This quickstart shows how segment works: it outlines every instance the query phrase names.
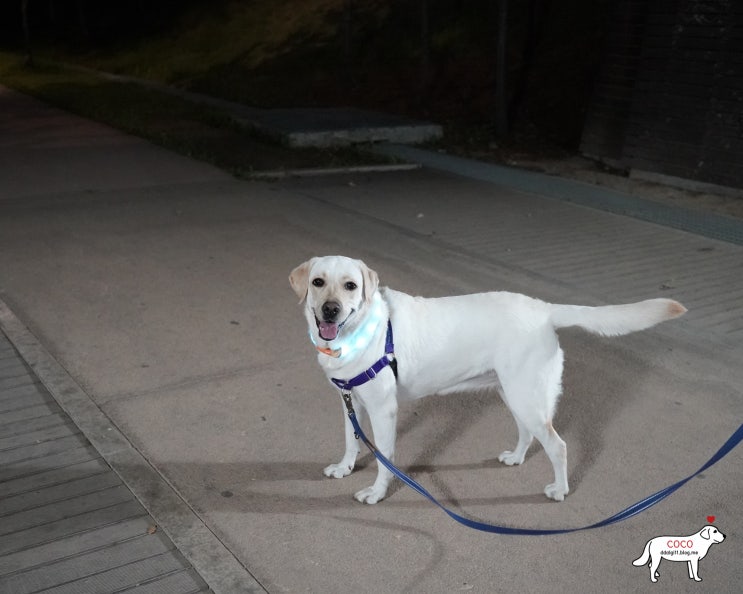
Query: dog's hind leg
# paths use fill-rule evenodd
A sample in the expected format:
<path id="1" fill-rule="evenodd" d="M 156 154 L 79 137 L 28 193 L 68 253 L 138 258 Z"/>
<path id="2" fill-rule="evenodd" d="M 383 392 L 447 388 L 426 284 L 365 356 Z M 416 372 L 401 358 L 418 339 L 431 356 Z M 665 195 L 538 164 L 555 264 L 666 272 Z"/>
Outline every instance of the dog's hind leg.
<path id="1" fill-rule="evenodd" d="M 523 463 L 527 451 L 533 440 L 533 435 L 512 411 L 518 430 L 518 442 L 513 451 L 507 450 L 502 452 L 498 457 L 499 461 L 507 465 L 519 465 Z"/>
<path id="2" fill-rule="evenodd" d="M 534 436 L 542 445 L 553 467 L 555 480 L 544 489 L 546 496 L 557 501 L 562 501 L 569 491 L 567 475 L 567 460 L 566 445 L 552 426 L 552 417 L 561 389 L 561 381 L 563 358 L 562 350 L 555 344 L 556 350 L 543 352 L 529 358 L 513 368 L 519 370 L 511 374 L 499 372 L 504 400 L 517 420 L 519 428 L 519 442 L 515 454 L 523 454 L 519 449 L 521 445 L 524 455 L 528 436 Z"/>
<path id="3" fill-rule="evenodd" d="M 651 558 L 650 567 L 650 576 L 651 582 L 656 583 L 659 577 L 659 572 L 658 570 L 662 557 L 659 555 L 656 557 Z"/>
<path id="4" fill-rule="evenodd" d="M 555 476 L 555 481 L 545 487 L 545 491 L 546 496 L 557 501 L 562 501 L 569 491 L 567 475 L 567 459 L 566 444 L 557 433 L 550 420 L 534 431 L 535 437 L 539 440 L 552 464 Z"/>
<path id="5" fill-rule="evenodd" d="M 553 467 L 555 478 L 554 482 L 547 485 L 544 491 L 546 496 L 557 501 L 562 501 L 569 491 L 567 475 L 567 459 L 566 444 L 557 433 L 552 425 L 551 419 L 545 418 L 536 411 L 519 410 L 520 406 L 516 405 L 513 410 L 519 429 L 519 442 L 515 452 L 505 452 L 498 458 L 506 464 L 512 459 L 516 464 L 521 462 L 533 435 L 541 443 Z"/>

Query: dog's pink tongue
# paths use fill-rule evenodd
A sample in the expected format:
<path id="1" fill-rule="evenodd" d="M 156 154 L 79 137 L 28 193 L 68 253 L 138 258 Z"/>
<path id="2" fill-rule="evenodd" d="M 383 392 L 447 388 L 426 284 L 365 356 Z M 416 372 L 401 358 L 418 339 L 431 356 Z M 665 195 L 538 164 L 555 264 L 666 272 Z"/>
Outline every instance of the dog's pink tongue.
<path id="1" fill-rule="evenodd" d="M 338 333 L 338 326 L 336 323 L 324 322 L 319 322 L 319 333 L 321 338 L 328 341 L 333 340 L 337 337 Z"/>

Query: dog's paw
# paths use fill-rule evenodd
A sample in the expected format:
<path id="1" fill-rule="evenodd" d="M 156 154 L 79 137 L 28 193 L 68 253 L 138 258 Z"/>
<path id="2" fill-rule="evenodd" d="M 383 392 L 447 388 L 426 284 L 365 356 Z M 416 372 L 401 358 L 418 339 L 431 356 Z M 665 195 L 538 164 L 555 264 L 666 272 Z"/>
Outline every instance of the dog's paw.
<path id="1" fill-rule="evenodd" d="M 326 477 L 335 478 L 342 478 L 351 474 L 354 466 L 347 464 L 341 463 L 336 464 L 332 464 L 323 469 L 323 473 Z"/>
<path id="2" fill-rule="evenodd" d="M 386 489 L 380 489 L 373 485 L 355 493 L 353 498 L 362 503 L 375 504 L 384 498 L 386 494 Z"/>
<path id="3" fill-rule="evenodd" d="M 557 486 L 555 483 L 546 486 L 544 492 L 547 497 L 556 501 L 563 501 L 565 497 L 569 492 L 567 488 Z"/>
<path id="4" fill-rule="evenodd" d="M 525 456 L 511 451 L 504 451 L 498 456 L 498 460 L 503 463 L 510 466 L 515 465 L 519 465 L 523 463 Z"/>

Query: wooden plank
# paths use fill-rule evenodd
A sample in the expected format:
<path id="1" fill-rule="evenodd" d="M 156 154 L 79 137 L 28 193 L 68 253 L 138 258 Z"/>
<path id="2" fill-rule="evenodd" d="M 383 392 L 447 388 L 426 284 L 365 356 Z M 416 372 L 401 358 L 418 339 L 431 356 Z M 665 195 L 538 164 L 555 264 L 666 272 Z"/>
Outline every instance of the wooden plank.
<path id="1" fill-rule="evenodd" d="M 152 535 L 148 535 L 118 543 L 87 553 L 0 578 L 0 591 L 6 591 L 15 594 L 28 594 L 54 586 L 71 582 L 115 568 L 124 566 L 173 550 L 173 544 L 158 532 Z M 114 587 L 110 591 L 116 591 L 118 584 L 110 584 Z"/>
<path id="2" fill-rule="evenodd" d="M 23 493 L 18 495 L 7 497 L 1 500 L 0 517 L 6 516 L 23 511 L 41 507 L 56 502 L 60 502 L 76 497 L 105 490 L 122 484 L 120 479 L 116 473 L 110 470 L 106 472 L 61 483 L 38 490 L 31 493 Z"/>
<path id="3" fill-rule="evenodd" d="M 13 449 L 5 450 L 0 452 L 0 465 L 10 465 L 24 462 L 31 465 L 35 459 L 40 458 L 85 446 L 88 444 L 87 439 L 80 433 L 59 438 L 55 440 L 19 447 Z"/>
<path id="4" fill-rule="evenodd" d="M 6 400 L 20 397 L 29 394 L 48 394 L 47 390 L 39 382 L 30 381 L 17 385 L 3 389 L 0 399 L 0 403 Z"/>
<path id="5" fill-rule="evenodd" d="M 3 426 L 8 425 L 14 425 L 20 421 L 39 417 L 52 414 L 57 414 L 62 412 L 60 407 L 56 403 L 50 402 L 46 403 L 6 412 L 0 418 L 0 431 L 3 431 Z"/>
<path id="6" fill-rule="evenodd" d="M 207 591 L 208 587 L 206 584 L 194 570 L 190 569 L 172 574 L 127 590 L 127 594 L 192 594 Z"/>
<path id="7" fill-rule="evenodd" d="M 5 389 L 11 387 L 25 383 L 34 381 L 34 377 L 31 372 L 24 368 L 16 368 L 11 371 L 13 372 L 6 371 L 0 380 L 0 389 L 4 393 Z"/>
<path id="8" fill-rule="evenodd" d="M 0 425 L 0 449 L 4 449 L 1 444 L 6 443 L 10 443 L 15 437 L 23 441 L 25 433 L 31 433 L 59 425 L 66 425 L 74 427 L 70 420 L 64 415 L 60 414 L 52 414 L 28 419 L 20 421 L 12 425 Z"/>
<path id="9" fill-rule="evenodd" d="M 133 497 L 118 504 L 103 508 L 89 510 L 77 516 L 64 518 L 54 522 L 16 532 L 5 538 L 0 538 L 0 555 L 22 550 L 26 548 L 100 527 L 117 523 L 128 518 L 141 516 L 145 514 L 141 505 Z"/>
<path id="10" fill-rule="evenodd" d="M 25 461 L 4 467 L 0 467 L 0 482 L 27 477 L 53 469 L 59 468 L 98 458 L 100 458 L 99 454 L 92 446 L 88 446 L 53 454 L 46 457 L 34 459 L 32 463 L 26 462 Z"/>
<path id="11" fill-rule="evenodd" d="M 52 398 L 44 391 L 33 385 L 29 385 L 11 389 L 14 395 L 5 399 L 0 400 L 0 418 L 4 418 L 5 413 L 48 402 L 54 402 Z"/>
<path id="12" fill-rule="evenodd" d="M 172 592 L 179 594 L 204 591 L 206 587 L 204 583 L 193 570 L 187 568 L 185 561 L 177 555 L 166 553 L 136 562 L 124 567 L 120 567 L 47 590 L 43 594 L 98 594 L 102 592 L 112 592 L 128 587 L 136 587 L 130 590 L 126 589 L 126 594 L 152 592 L 156 594 L 168 594 Z M 186 578 L 177 578 L 182 574 L 186 574 Z M 194 584 L 198 589 L 192 589 Z M 143 585 L 136 588 L 139 584 Z"/>
<path id="13" fill-rule="evenodd" d="M 77 555 L 146 534 L 148 529 L 154 522 L 148 515 L 124 520 L 120 522 L 55 540 L 0 557 L 0 576 L 29 569 L 54 562 L 64 558 Z"/>
<path id="14" fill-rule="evenodd" d="M 0 376 L 17 374 L 21 373 L 27 369 L 23 361 L 17 357 L 7 357 L 0 360 Z"/>
<path id="15" fill-rule="evenodd" d="M 7 389 L 35 381 L 34 376 L 27 370 L 23 373 L 16 375 L 3 374 L 0 378 L 0 398 L 4 394 Z"/>
<path id="16" fill-rule="evenodd" d="M 0 483 L 0 497 L 7 497 L 40 489 L 78 479 L 110 471 L 109 467 L 101 457 L 94 459 L 63 467 L 49 470 L 21 478 Z"/>
<path id="17" fill-rule="evenodd" d="M 132 499 L 132 494 L 125 486 L 121 485 L 104 490 L 76 497 L 63 501 L 21 512 L 0 519 L 0 536 L 55 522 L 62 519 L 71 518 L 94 510 L 106 508 Z"/>
<path id="18" fill-rule="evenodd" d="M 18 434 L 4 438 L 0 438 L 0 460 L 2 460 L 2 452 L 5 450 L 10 450 L 29 446 L 56 440 L 60 438 L 79 434 L 80 430 L 72 424 L 65 421 L 63 417 L 57 415 L 58 422 L 50 426 L 48 425 L 36 430 L 30 430 L 26 433 Z"/>

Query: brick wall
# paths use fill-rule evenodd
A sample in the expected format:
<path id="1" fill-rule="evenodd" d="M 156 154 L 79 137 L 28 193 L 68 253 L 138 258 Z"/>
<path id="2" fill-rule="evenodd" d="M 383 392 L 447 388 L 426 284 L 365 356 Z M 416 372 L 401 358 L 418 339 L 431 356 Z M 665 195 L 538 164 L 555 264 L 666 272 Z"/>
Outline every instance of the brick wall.
<path id="1" fill-rule="evenodd" d="M 617 166 L 734 187 L 743 187 L 743 3 L 738 0 L 617 0 L 603 59 L 583 133 L 581 147 L 582 152 Z"/>

